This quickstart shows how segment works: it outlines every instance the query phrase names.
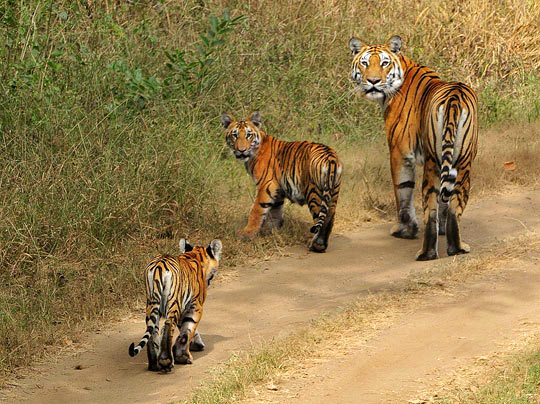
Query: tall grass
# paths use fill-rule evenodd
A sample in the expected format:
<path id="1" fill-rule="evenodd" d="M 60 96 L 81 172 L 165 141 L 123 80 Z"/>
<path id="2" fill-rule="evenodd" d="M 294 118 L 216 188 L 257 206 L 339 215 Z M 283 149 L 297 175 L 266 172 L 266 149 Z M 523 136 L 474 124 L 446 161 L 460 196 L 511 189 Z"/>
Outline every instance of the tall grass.
<path id="1" fill-rule="evenodd" d="M 435 4 L 427 0 L 390 2 L 314 1 L 136 1 L 0 0 L 0 92 L 0 260 L 1 276 L 0 303 L 0 366 L 6 370 L 28 363 L 43 344 L 47 344 L 108 312 L 106 308 L 129 306 L 142 291 L 139 273 L 142 264 L 159 249 L 174 252 L 179 234 L 203 243 L 216 236 L 225 239 L 225 262 L 234 263 L 270 247 L 303 240 L 307 227 L 294 220 L 278 234 L 244 244 L 233 235 L 246 219 L 254 188 L 248 177 L 225 149 L 218 118 L 223 111 L 243 116 L 257 108 L 264 114 L 266 131 L 287 140 L 308 139 L 332 144 L 350 161 L 345 161 L 358 176 L 350 176 L 344 186 L 343 209 L 354 205 L 352 190 L 373 194 L 370 209 L 385 211 L 385 201 L 367 188 L 380 170 L 367 161 L 362 168 L 355 167 L 356 151 L 380 145 L 383 124 L 376 106 L 356 98 L 349 80 L 348 38 L 353 34 L 369 42 L 382 42 L 395 33 L 403 35 L 406 54 L 437 69 L 444 78 L 466 81 L 480 90 L 482 125 L 537 119 L 540 113 L 538 33 L 534 28 L 540 16 L 540 5 L 534 1 L 510 0 L 494 2 L 483 0 Z"/>

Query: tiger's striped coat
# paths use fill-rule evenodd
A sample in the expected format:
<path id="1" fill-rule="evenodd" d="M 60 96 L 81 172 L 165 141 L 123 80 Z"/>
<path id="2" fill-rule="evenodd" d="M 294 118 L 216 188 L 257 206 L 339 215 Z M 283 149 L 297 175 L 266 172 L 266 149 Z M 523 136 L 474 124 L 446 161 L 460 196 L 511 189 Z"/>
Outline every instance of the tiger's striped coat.
<path id="1" fill-rule="evenodd" d="M 203 306 L 207 293 L 207 287 L 216 274 L 222 251 L 222 243 L 218 240 L 213 240 L 207 248 L 201 247 L 191 247 L 186 240 L 182 239 L 180 243 L 181 256 L 161 255 L 155 258 L 145 269 L 145 278 L 147 302 L 146 313 L 146 321 L 147 329 L 141 340 L 136 346 L 132 343 L 128 350 L 131 357 L 136 356 L 147 344 L 148 362 L 148 369 L 154 371 L 160 370 L 167 371 L 172 370 L 174 363 L 191 364 L 193 359 L 189 349 L 204 350 L 204 344 L 197 330 L 203 311 Z M 165 322 L 161 337 L 159 335 L 159 318 L 164 318 Z M 180 332 L 176 342 L 172 343 L 174 332 L 177 326 Z"/>
<path id="2" fill-rule="evenodd" d="M 237 159 L 244 162 L 247 172 L 251 175 L 257 186 L 257 195 L 249 216 L 248 225 L 239 233 L 252 237 L 257 234 L 265 221 L 269 219 L 279 227 L 283 224 L 283 205 L 285 197 L 293 203 L 303 205 L 307 203 L 313 219 L 313 225 L 310 231 L 314 234 L 309 247 L 311 251 L 324 252 L 328 245 L 328 240 L 333 226 L 341 182 L 343 166 L 334 150 L 326 145 L 306 141 L 294 142 L 282 141 L 265 133 L 260 129 L 262 116 L 256 111 L 249 119 L 237 121 L 231 115 L 223 114 L 222 123 L 226 133 L 226 141 Z"/>
<path id="3" fill-rule="evenodd" d="M 415 238 L 418 229 L 413 202 L 413 192 L 415 184 L 415 163 L 424 163 L 422 189 L 425 231 L 423 247 L 417 254 L 417 260 L 428 260 L 438 258 L 438 234 L 447 234 L 447 253 L 451 255 L 467 253 L 471 248 L 461 240 L 460 221 L 469 197 L 471 165 L 477 153 L 477 108 L 478 100 L 475 91 L 463 83 L 442 81 L 432 69 L 418 64 L 401 53 L 401 39 L 395 35 L 387 45 L 365 45 L 353 37 L 349 43 L 353 56 L 351 77 L 366 98 L 377 102 L 381 105 L 384 116 L 391 161 L 391 169 L 399 223 L 392 228 L 392 236 L 404 238 Z"/>

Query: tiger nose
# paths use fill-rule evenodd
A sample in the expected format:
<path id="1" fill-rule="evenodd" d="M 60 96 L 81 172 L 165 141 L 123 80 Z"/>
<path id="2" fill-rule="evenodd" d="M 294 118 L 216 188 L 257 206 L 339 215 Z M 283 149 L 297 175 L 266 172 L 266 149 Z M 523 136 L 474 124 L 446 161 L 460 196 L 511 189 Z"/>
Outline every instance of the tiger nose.
<path id="1" fill-rule="evenodd" d="M 246 147 L 241 146 L 237 146 L 239 147 L 237 148 L 239 152 L 244 152 L 246 151 Z"/>
<path id="2" fill-rule="evenodd" d="M 367 78 L 367 81 L 372 84 L 374 85 L 380 82 L 382 80 L 379 78 Z"/>

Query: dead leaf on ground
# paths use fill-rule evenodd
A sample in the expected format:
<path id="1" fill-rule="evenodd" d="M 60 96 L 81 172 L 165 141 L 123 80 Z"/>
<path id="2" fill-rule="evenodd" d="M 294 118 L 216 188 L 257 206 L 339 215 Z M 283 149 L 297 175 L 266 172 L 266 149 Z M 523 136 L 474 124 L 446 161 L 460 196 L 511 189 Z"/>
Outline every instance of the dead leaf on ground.
<path id="1" fill-rule="evenodd" d="M 503 165 L 505 171 L 512 171 L 516 169 L 516 165 L 515 162 L 511 161 L 506 161 L 508 162 L 504 162 Z"/>

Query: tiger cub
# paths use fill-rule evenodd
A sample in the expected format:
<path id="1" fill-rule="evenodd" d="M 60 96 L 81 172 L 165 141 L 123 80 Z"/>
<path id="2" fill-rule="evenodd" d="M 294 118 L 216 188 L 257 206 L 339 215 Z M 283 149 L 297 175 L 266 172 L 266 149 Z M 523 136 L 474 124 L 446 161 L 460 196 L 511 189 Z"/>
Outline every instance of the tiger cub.
<path id="1" fill-rule="evenodd" d="M 317 252 L 325 252 L 334 222 L 335 212 L 340 188 L 343 166 L 336 153 L 331 147 L 321 144 L 305 141 L 289 142 L 280 140 L 265 133 L 261 128 L 262 117 L 258 112 L 254 112 L 249 119 L 237 121 L 231 115 L 223 114 L 221 119 L 226 135 L 226 142 L 237 159 L 243 162 L 247 171 L 255 181 L 257 188 L 257 195 L 246 227 L 238 233 L 251 237 L 255 236 L 267 219 L 280 228 L 283 223 L 283 204 L 285 198 L 301 205 L 307 204 L 313 218 L 313 225 L 310 231 L 314 234 L 308 249 Z"/>
<path id="2" fill-rule="evenodd" d="M 146 310 L 146 321 L 147 329 L 140 342 L 135 346 L 133 342 L 129 348 L 129 353 L 132 357 L 138 354 L 147 343 L 148 363 L 148 369 L 152 371 L 171 371 L 175 363 L 186 364 L 191 364 L 193 360 L 190 350 L 204 350 L 204 344 L 197 330 L 203 311 L 203 306 L 207 293 L 207 288 L 217 272 L 222 251 L 222 242 L 217 239 L 213 240 L 208 247 L 193 247 L 184 239 L 180 239 L 180 246 L 181 256 L 161 255 L 155 258 L 145 269 L 145 276 L 147 303 Z M 164 317 L 165 321 L 161 336 L 159 336 L 159 319 Z M 173 346 L 174 331 L 178 327 L 180 333 Z"/>

